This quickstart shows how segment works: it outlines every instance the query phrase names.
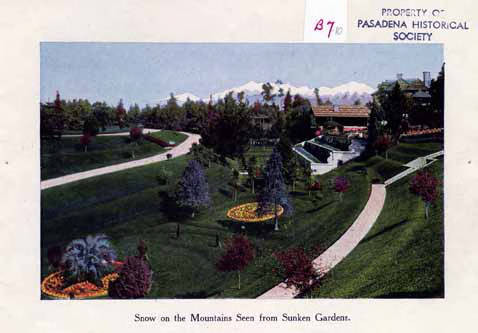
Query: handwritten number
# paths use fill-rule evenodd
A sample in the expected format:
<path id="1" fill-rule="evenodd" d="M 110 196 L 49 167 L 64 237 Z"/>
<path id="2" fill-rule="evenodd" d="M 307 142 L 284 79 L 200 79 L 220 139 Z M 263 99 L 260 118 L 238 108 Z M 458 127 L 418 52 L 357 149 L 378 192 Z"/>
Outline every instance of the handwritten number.
<path id="1" fill-rule="evenodd" d="M 333 21 L 329 21 L 328 20 L 327 25 L 330 25 L 328 36 L 329 39 L 330 37 L 330 35 L 331 33 L 335 22 Z"/>
<path id="2" fill-rule="evenodd" d="M 324 29 L 324 21 L 325 20 L 321 19 L 319 21 L 318 20 L 314 29 L 314 31 L 320 31 Z M 328 27 L 329 25 L 328 38 L 330 38 L 335 22 L 336 21 L 328 21 L 327 23 Z"/>

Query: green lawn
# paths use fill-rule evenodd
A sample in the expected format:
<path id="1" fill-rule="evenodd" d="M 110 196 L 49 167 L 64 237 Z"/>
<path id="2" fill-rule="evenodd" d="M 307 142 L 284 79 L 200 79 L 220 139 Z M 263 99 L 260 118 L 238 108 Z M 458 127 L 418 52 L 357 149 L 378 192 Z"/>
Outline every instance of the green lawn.
<path id="1" fill-rule="evenodd" d="M 129 136 L 98 136 L 94 137 L 86 153 L 80 143 L 80 137 L 63 137 L 60 141 L 54 140 L 42 140 L 41 145 L 41 178 L 42 180 L 93 169 L 154 155 L 166 151 L 162 147 L 154 143 L 143 140 L 136 145 L 129 142 Z M 187 136 L 181 133 L 164 130 L 151 134 L 165 141 L 174 141 L 179 143 L 185 140 Z M 135 153 L 135 158 L 132 158 L 132 152 L 133 148 Z"/>
<path id="2" fill-rule="evenodd" d="M 273 149 L 273 147 L 263 146 L 251 146 L 250 148 L 245 154 L 246 161 L 250 161 L 248 160 L 253 156 L 255 156 L 257 160 L 257 165 L 260 166 L 264 166 L 267 161 Z"/>
<path id="3" fill-rule="evenodd" d="M 41 225 L 42 277 L 47 274 L 46 250 L 52 245 L 65 245 L 73 239 L 96 233 L 105 233 L 110 237 L 121 258 L 134 253 L 138 240 L 143 238 L 149 247 L 149 254 L 154 272 L 154 283 L 149 298 L 240 297 L 252 298 L 259 295 L 280 281 L 270 270 L 271 252 L 297 245 L 309 247 L 319 245 L 326 249 L 345 232 L 363 208 L 369 196 L 370 180 L 362 163 L 350 163 L 320 178 L 324 188 L 322 199 L 312 200 L 299 184 L 297 192 L 292 194 L 295 211 L 294 217 L 281 219 L 281 231 L 273 232 L 273 224 L 247 226 L 246 232 L 256 248 L 257 256 L 251 265 L 241 274 L 242 288 L 237 290 L 237 274 L 216 272 L 215 263 L 223 250 L 214 246 L 216 233 L 222 239 L 240 231 L 239 225 L 226 220 L 226 210 L 238 204 L 252 201 L 256 198 L 244 187 L 237 202 L 233 202 L 231 190 L 228 185 L 231 175 L 230 169 L 214 164 L 207 172 L 213 206 L 192 219 L 182 216 L 168 195 L 172 192 L 173 184 L 158 186 L 155 180 L 160 167 L 167 168 L 173 173 L 173 179 L 178 179 L 191 156 L 184 156 L 155 164 L 97 177 L 44 190 L 41 194 L 42 216 Z M 352 185 L 350 191 L 344 195 L 343 202 L 339 202 L 336 195 L 327 185 L 332 178 L 338 174 L 347 176 Z M 181 238 L 175 239 L 176 222 L 181 224 Z"/>
<path id="4" fill-rule="evenodd" d="M 405 164 L 418 157 L 423 156 L 439 151 L 443 149 L 443 143 L 437 142 L 430 142 L 426 143 L 401 143 L 393 147 L 388 150 L 388 158 Z"/>
<path id="5" fill-rule="evenodd" d="M 312 292 L 312 297 L 338 298 L 409 298 L 444 297 L 444 236 L 443 213 L 443 191 L 435 204 L 430 210 L 430 216 L 427 221 L 424 216 L 424 204 L 419 198 L 408 191 L 411 175 L 387 187 L 386 203 L 381 214 L 369 233 L 353 251 L 327 275 L 320 287 Z M 438 179 L 443 180 L 443 161 L 438 161 L 431 165 L 427 170 L 435 175 Z"/>

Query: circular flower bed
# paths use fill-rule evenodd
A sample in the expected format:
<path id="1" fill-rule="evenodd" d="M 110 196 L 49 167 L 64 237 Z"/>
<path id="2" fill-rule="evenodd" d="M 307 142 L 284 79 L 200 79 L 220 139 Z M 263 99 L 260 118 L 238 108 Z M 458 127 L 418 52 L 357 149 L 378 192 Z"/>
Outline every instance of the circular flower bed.
<path id="1" fill-rule="evenodd" d="M 258 205 L 257 201 L 252 203 L 248 203 L 237 206 L 232 208 L 228 210 L 226 215 L 230 218 L 237 221 L 244 222 L 264 222 L 270 219 L 274 218 L 274 212 L 269 213 L 261 215 L 258 215 L 257 211 Z M 277 215 L 279 216 L 283 214 L 284 210 L 282 206 L 277 205 Z"/>
<path id="2" fill-rule="evenodd" d="M 80 299 L 106 296 L 108 292 L 109 283 L 117 279 L 120 275 L 116 272 L 108 274 L 101 278 L 102 286 L 100 287 L 88 281 L 81 282 L 65 287 L 63 273 L 62 271 L 58 271 L 47 276 L 41 283 L 41 289 L 43 293 L 51 297 L 62 299 L 67 299 L 71 298 Z"/>

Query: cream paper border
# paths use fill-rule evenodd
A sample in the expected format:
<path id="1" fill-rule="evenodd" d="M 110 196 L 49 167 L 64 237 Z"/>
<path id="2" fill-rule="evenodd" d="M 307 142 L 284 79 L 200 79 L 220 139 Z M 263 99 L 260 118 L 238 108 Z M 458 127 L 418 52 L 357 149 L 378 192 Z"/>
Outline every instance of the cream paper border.
<path id="1" fill-rule="evenodd" d="M 6 332 L 162 332 L 267 332 L 472 332 L 477 325 L 474 321 L 477 307 L 478 276 L 477 243 L 476 239 L 478 208 L 475 188 L 477 183 L 478 103 L 478 54 L 476 24 L 478 7 L 474 1 L 400 1 L 400 7 L 444 7 L 455 15 L 466 17 L 473 27 L 466 33 L 444 33 L 446 70 L 446 172 L 445 176 L 446 274 L 445 299 L 417 300 L 375 300 L 371 299 L 335 300 L 324 299 L 279 301 L 227 300 L 59 301 L 40 301 L 39 232 L 40 197 L 39 168 L 39 41 L 46 41 L 210 41 L 297 42 L 303 39 L 304 2 L 295 0 L 240 1 L 220 0 L 198 1 L 101 1 L 97 0 L 69 1 L 48 0 L 35 2 L 22 0 L 12 1 L 0 0 L 0 6 L 0 74 L 0 109 L 2 113 L 0 124 L 0 185 L 3 193 L 0 202 L 0 247 L 1 251 L 0 298 L 0 327 Z M 200 312 L 204 314 L 267 313 L 343 313 L 352 318 L 352 322 L 323 324 L 314 322 L 304 324 L 290 323 L 268 324 L 264 323 L 138 324 L 133 322 L 134 313 L 173 315 L 177 313 Z M 352 42 L 391 42 L 388 32 L 358 32 L 353 23 L 357 15 L 370 16 L 384 1 L 350 0 L 348 40 Z"/>

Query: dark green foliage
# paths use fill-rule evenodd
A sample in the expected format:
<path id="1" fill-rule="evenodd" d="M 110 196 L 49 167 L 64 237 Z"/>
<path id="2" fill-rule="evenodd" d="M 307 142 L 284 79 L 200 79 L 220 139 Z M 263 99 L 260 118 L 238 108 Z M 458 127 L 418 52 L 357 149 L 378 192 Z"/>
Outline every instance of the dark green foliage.
<path id="1" fill-rule="evenodd" d="M 434 113 L 437 120 L 433 127 L 443 127 L 444 121 L 444 100 L 445 94 L 444 90 L 445 84 L 445 64 L 443 64 L 441 70 L 438 75 L 436 79 L 432 80 L 430 89 L 431 99 L 431 107 Z"/>
<path id="2" fill-rule="evenodd" d="M 99 123 L 95 116 L 91 115 L 85 121 L 83 127 L 83 134 L 88 134 L 91 136 L 95 136 L 98 134 L 99 130 Z"/>
<path id="3" fill-rule="evenodd" d="M 294 101 L 292 105 L 292 109 L 287 113 L 286 120 L 286 132 L 288 137 L 293 144 L 313 138 L 316 125 L 315 124 L 315 118 L 312 111 L 309 101 L 304 99 L 297 95 L 296 94 Z"/>
<path id="4" fill-rule="evenodd" d="M 386 97 L 382 105 L 383 110 L 385 119 L 387 122 L 387 126 L 391 133 L 394 138 L 397 138 L 400 133 L 400 127 L 403 118 L 403 114 L 408 114 L 410 109 L 409 104 L 406 97 L 399 87 L 398 81 L 394 86 L 390 94 Z"/>
<path id="5" fill-rule="evenodd" d="M 223 160 L 227 157 L 231 158 L 235 158 L 244 154 L 249 147 L 249 142 L 252 135 L 251 111 L 243 104 L 238 104 L 233 96 L 232 92 L 226 96 L 224 100 L 220 100 L 214 107 L 210 106 L 211 110 L 209 110 L 208 117 L 201 129 L 201 143 L 208 148 L 213 149 L 215 153 L 221 156 Z"/>

